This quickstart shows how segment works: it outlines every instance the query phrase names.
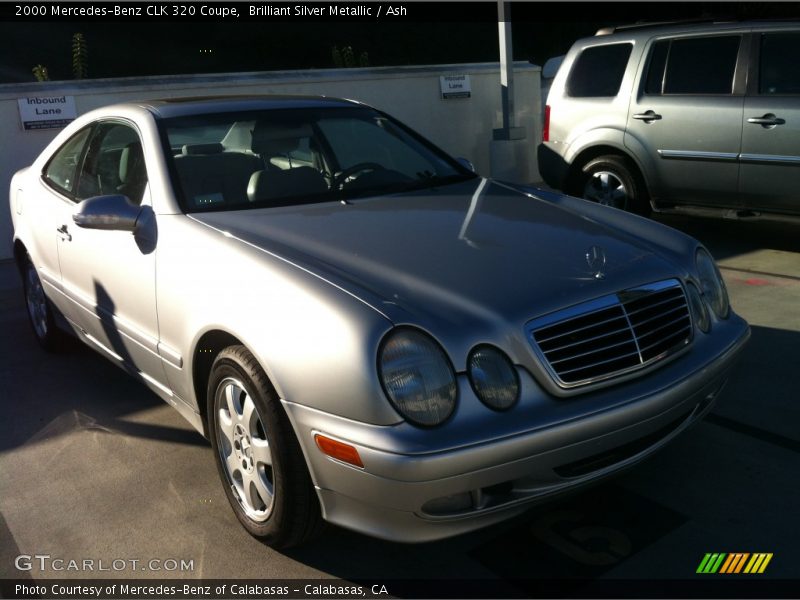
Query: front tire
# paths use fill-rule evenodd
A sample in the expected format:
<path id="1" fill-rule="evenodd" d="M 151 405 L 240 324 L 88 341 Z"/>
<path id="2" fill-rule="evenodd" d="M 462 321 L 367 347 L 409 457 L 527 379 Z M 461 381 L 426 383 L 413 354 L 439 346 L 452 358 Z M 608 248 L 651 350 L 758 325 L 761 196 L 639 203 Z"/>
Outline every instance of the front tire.
<path id="1" fill-rule="evenodd" d="M 21 268 L 21 273 L 27 312 L 35 337 L 42 348 L 49 352 L 57 352 L 63 350 L 67 341 L 67 335 L 56 324 L 55 311 L 46 295 L 37 271 L 30 257 L 26 255 Z"/>
<path id="2" fill-rule="evenodd" d="M 592 159 L 584 165 L 572 185 L 572 194 L 597 203 L 642 215 L 650 214 L 645 187 L 638 174 L 624 157 L 613 155 L 606 155 Z"/>
<path id="3" fill-rule="evenodd" d="M 208 429 L 218 471 L 227 497 L 239 521 L 251 535 L 276 548 L 287 548 L 305 543 L 318 534 L 322 524 L 319 504 L 300 447 L 290 423 L 266 374 L 249 351 L 242 345 L 226 347 L 216 358 L 211 369 L 208 388 Z"/>

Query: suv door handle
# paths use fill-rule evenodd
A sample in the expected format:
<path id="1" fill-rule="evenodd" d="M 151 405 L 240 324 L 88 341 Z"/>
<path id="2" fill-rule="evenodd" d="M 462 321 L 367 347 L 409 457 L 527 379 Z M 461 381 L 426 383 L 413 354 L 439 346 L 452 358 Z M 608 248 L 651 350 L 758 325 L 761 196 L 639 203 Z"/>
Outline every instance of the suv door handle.
<path id="1" fill-rule="evenodd" d="M 68 231 L 67 225 L 65 224 L 63 225 L 57 229 L 57 233 L 59 233 L 62 240 L 69 241 L 73 240 L 71 235 Z"/>
<path id="2" fill-rule="evenodd" d="M 761 125 L 766 128 L 773 127 L 777 125 L 781 125 L 785 124 L 785 120 L 777 117 L 773 113 L 768 113 L 761 117 L 752 117 L 747 119 L 748 123 Z"/>
<path id="3" fill-rule="evenodd" d="M 649 110 L 643 113 L 638 113 L 633 115 L 633 119 L 641 120 L 649 123 L 653 121 L 662 119 L 662 115 L 656 113 L 652 110 Z"/>

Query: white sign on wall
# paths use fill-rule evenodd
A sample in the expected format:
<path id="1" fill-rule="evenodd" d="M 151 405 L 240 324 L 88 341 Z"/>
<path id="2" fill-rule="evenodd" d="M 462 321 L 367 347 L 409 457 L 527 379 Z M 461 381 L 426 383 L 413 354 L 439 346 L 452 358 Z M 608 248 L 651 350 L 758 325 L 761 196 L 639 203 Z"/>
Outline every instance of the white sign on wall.
<path id="1" fill-rule="evenodd" d="M 466 74 L 452 75 L 440 76 L 441 99 L 464 98 L 469 98 L 471 95 L 470 75 Z"/>
<path id="2" fill-rule="evenodd" d="M 22 126 L 26 130 L 63 128 L 77 117 L 74 96 L 35 96 L 18 99 L 19 113 Z"/>

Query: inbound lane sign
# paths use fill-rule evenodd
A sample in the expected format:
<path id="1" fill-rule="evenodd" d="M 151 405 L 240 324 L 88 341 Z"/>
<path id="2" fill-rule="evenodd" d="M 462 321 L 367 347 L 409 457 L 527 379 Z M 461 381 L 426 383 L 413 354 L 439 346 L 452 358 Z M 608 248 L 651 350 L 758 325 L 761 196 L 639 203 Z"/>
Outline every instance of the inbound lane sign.
<path id="1" fill-rule="evenodd" d="M 74 96 L 35 96 L 18 99 L 19 113 L 22 126 L 26 130 L 63 128 L 77 117 Z"/>

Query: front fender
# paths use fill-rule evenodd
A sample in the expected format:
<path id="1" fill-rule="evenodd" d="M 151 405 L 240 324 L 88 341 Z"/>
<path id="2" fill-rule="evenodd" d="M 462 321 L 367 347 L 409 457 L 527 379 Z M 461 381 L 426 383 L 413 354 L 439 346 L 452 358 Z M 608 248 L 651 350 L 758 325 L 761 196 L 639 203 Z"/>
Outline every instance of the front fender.
<path id="1" fill-rule="evenodd" d="M 384 397 L 377 377 L 376 358 L 381 337 L 393 326 L 391 322 L 371 307 L 322 279 L 283 260 L 181 215 L 160 218 L 157 288 L 161 343 L 177 350 L 183 360 L 183 367 L 166 366 L 171 384 L 176 393 L 197 406 L 192 377 L 195 350 L 204 333 L 213 329 L 227 332 L 242 342 L 254 355 L 266 372 L 281 399 L 355 420 L 382 425 L 397 423 L 401 420 Z"/>

